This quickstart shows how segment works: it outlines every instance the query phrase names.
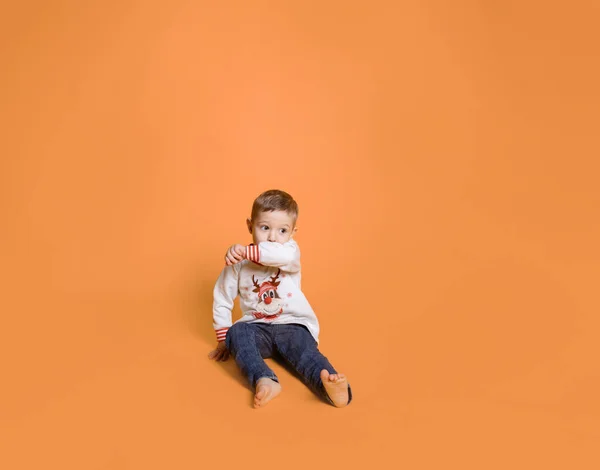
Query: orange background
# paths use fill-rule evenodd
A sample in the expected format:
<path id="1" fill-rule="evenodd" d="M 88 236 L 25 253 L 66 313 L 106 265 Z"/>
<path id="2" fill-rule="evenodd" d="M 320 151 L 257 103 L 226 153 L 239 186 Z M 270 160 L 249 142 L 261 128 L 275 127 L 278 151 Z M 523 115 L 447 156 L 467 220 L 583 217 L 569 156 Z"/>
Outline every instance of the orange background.
<path id="1" fill-rule="evenodd" d="M 598 332 L 600 258 L 599 119 L 599 10 L 597 2 L 486 1 L 320 2 L 71 1 L 17 2 L 1 8 L 1 241 L 2 281 L 1 316 L 0 467 L 7 469 L 186 469 L 275 465 L 285 468 L 403 468 L 416 469 L 599 468 L 600 388 Z M 234 363 L 216 364 L 205 357 L 214 346 L 211 294 L 228 244 L 249 242 L 244 222 L 254 197 L 269 187 L 288 190 L 300 204 L 298 240 L 303 251 L 303 289 L 322 322 L 321 349 L 351 381 L 356 400 L 342 411 L 321 403 L 295 378 L 271 361 L 283 384 L 283 394 L 262 411 L 251 408 L 252 397 Z"/>

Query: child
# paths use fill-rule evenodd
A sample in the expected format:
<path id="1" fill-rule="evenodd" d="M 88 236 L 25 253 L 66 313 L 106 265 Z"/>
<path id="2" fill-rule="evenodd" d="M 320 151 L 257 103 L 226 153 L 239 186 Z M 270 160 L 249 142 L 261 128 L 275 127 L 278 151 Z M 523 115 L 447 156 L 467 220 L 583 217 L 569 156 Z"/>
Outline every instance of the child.
<path id="1" fill-rule="evenodd" d="M 264 406 L 282 391 L 278 378 L 262 359 L 277 355 L 296 371 L 307 385 L 319 396 L 336 407 L 343 407 L 350 403 L 352 396 L 351 389 L 345 376 L 337 373 L 327 359 L 318 349 L 319 322 L 300 288 L 300 251 L 293 237 L 297 229 L 298 205 L 289 194 L 278 190 L 270 190 L 260 194 L 253 204 L 251 218 L 246 221 L 254 242 L 247 246 L 237 244 L 230 247 L 225 256 L 226 266 L 221 273 L 214 288 L 213 319 L 218 343 L 217 348 L 208 355 L 211 360 L 224 361 L 232 354 L 241 370 L 255 390 L 254 407 L 259 408 Z M 232 307 L 238 294 L 243 316 L 232 325 Z"/>

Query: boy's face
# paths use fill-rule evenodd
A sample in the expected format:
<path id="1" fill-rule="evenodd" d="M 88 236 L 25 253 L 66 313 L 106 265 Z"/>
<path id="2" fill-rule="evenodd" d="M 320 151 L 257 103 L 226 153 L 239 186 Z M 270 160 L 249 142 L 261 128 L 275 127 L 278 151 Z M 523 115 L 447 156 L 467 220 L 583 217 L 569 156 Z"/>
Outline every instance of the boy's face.
<path id="1" fill-rule="evenodd" d="M 258 214 L 255 220 L 247 219 L 248 228 L 253 237 L 253 242 L 256 244 L 266 241 L 275 242 L 282 244 L 290 240 L 297 229 L 295 226 L 293 218 L 285 211 L 266 211 Z"/>

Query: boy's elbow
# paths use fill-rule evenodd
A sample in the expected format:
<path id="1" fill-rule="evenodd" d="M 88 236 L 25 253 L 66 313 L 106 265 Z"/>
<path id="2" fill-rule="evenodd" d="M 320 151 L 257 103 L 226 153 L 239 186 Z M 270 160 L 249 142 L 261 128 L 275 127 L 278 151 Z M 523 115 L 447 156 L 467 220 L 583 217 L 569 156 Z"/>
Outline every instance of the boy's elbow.
<path id="1" fill-rule="evenodd" d="M 281 267 L 285 270 L 291 272 L 297 272 L 300 268 L 300 262 L 297 254 L 292 252 L 293 253 L 286 253 L 285 257 L 281 261 Z"/>
<path id="2" fill-rule="evenodd" d="M 299 261 L 297 258 L 293 258 L 289 263 L 287 263 L 284 270 L 285 270 L 291 273 L 295 273 L 300 271 L 301 266 Z"/>
<path id="3" fill-rule="evenodd" d="M 294 263 L 296 259 L 295 253 L 286 253 L 284 258 L 284 264 L 287 265 L 296 264 Z"/>

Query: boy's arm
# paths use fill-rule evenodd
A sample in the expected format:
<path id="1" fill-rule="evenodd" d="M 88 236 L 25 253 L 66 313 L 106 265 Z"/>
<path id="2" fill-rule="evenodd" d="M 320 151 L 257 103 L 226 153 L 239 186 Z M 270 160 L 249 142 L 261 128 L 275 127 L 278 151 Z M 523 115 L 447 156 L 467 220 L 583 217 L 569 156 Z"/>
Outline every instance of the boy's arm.
<path id="1" fill-rule="evenodd" d="M 228 330 L 232 325 L 232 310 L 234 305 L 234 301 L 238 294 L 238 287 L 239 265 L 237 266 L 228 266 L 223 269 L 215 285 L 213 293 L 213 326 L 216 332 L 217 340 L 220 342 L 225 340 L 225 336 Z"/>
<path id="2" fill-rule="evenodd" d="M 277 267 L 286 272 L 294 273 L 300 271 L 300 251 L 296 242 L 291 240 L 283 244 L 272 242 L 262 242 L 257 245 L 250 245 L 246 247 L 246 258 L 261 265 L 268 266 Z"/>

